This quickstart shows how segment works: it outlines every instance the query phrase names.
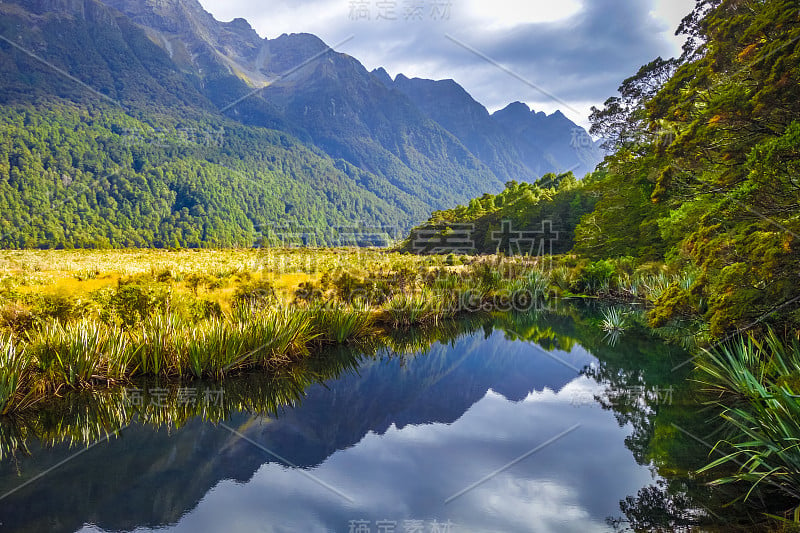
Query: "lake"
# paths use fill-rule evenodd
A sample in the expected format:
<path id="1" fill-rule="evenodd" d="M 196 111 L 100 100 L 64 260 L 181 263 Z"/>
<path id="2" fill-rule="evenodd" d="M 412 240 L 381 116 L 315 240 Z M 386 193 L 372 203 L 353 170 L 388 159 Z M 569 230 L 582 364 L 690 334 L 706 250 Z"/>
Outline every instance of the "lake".
<path id="1" fill-rule="evenodd" d="M 683 427 L 697 428 L 696 407 L 685 403 L 690 364 L 675 368 L 690 355 L 636 328 L 612 339 L 598 328 L 590 311 L 570 309 L 561 312 L 477 319 L 463 324 L 415 335 L 398 333 L 392 348 L 338 349 L 273 380 L 251 375 L 218 383 L 188 383 L 176 388 L 146 382 L 118 393 L 74 396 L 21 420 L 4 421 L 0 473 L 0 531 L 238 531 L 433 532 L 611 531 L 627 513 L 641 512 L 642 497 L 622 509 L 619 502 L 644 494 L 663 494 L 665 503 L 652 513 L 673 512 L 664 520 L 691 520 L 698 512 L 669 502 L 676 482 L 692 493 L 678 463 L 692 463 L 709 455 L 703 444 L 679 439 Z M 660 417 L 683 424 L 659 425 Z M 691 458 L 673 452 L 680 446 Z"/>

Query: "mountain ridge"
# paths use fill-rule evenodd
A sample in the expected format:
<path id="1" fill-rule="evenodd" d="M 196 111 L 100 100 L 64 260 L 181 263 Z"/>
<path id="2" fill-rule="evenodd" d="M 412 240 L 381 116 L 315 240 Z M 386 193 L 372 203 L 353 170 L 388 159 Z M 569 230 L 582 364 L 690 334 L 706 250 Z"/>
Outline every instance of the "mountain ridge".
<path id="1" fill-rule="evenodd" d="M 442 125 L 491 168 L 496 175 L 505 181 L 534 181 L 547 172 L 563 173 L 571 170 L 579 177 L 592 171 L 605 155 L 598 142 L 594 141 L 584 129 L 570 120 L 559 109 L 550 115 L 533 111 L 524 103 L 512 102 L 502 110 L 491 113 L 453 79 L 436 80 L 409 78 L 400 72 L 393 80 L 383 67 L 372 71 L 373 75 L 387 86 L 398 90 L 407 96 L 431 118 Z M 529 135 L 521 140 L 518 136 L 525 131 L 512 130 L 504 118 L 509 114 L 517 114 L 516 120 L 524 122 L 518 130 L 535 131 L 535 139 Z M 558 144 L 546 140 L 552 136 L 559 138 Z"/>

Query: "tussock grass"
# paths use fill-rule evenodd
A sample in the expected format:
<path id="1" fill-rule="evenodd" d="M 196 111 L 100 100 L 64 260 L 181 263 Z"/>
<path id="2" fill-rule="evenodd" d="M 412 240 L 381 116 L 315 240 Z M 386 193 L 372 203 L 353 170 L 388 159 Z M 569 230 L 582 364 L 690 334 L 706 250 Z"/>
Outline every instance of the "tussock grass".
<path id="1" fill-rule="evenodd" d="M 771 331 L 762 339 L 751 337 L 741 337 L 707 352 L 697 363 L 700 381 L 714 398 L 711 402 L 721 408 L 723 417 L 729 424 L 731 434 L 716 445 L 723 456 L 705 466 L 701 471 L 709 471 L 720 467 L 733 468 L 734 473 L 717 479 L 716 484 L 743 482 L 752 485 L 747 497 L 757 488 L 779 489 L 792 497 L 800 499 L 800 343 L 795 339 L 786 342 Z"/>
<path id="2" fill-rule="evenodd" d="M 611 307 L 609 308 L 602 309 L 601 313 L 602 317 L 601 326 L 603 330 L 609 333 L 614 332 L 622 333 L 628 326 L 628 315 L 624 310 L 618 307 Z"/>
<path id="3" fill-rule="evenodd" d="M 363 338 L 375 332 L 375 315 L 369 308 L 353 309 L 325 306 L 321 306 L 311 311 L 316 330 L 320 332 L 323 339 L 330 343 L 343 344 Z"/>
<path id="4" fill-rule="evenodd" d="M 2 335 L 0 339 L 0 415 L 4 415 L 14 410 L 24 407 L 27 403 L 30 396 L 25 394 L 26 382 L 29 378 L 29 370 L 33 361 L 24 349 L 19 349 L 14 345 L 9 335 Z"/>

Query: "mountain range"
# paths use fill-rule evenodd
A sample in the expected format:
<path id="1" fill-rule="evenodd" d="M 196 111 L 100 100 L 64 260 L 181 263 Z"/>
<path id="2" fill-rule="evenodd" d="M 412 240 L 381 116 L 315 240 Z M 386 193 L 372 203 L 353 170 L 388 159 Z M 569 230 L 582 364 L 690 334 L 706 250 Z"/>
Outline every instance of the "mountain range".
<path id="1" fill-rule="evenodd" d="M 287 34 L 263 40 L 244 19 L 218 22 L 195 0 L 15 0 L 0 3 L 0 89 L 2 141 L 0 145 L 0 244 L 10 247 L 249 245 L 258 237 L 304 231 L 317 243 L 336 242 L 336 228 L 394 228 L 398 234 L 426 218 L 432 210 L 447 208 L 487 192 L 498 192 L 508 180 L 532 181 L 547 172 L 589 173 L 604 156 L 597 141 L 559 112 L 546 116 L 518 102 L 492 114 L 455 82 L 390 77 L 383 68 L 370 72 L 352 56 L 336 52 L 313 34 Z"/>

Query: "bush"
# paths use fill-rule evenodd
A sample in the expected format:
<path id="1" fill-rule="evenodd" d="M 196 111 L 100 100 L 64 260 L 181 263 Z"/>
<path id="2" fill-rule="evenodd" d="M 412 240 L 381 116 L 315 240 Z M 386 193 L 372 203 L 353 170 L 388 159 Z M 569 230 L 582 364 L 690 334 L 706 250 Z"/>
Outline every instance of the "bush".
<path id="1" fill-rule="evenodd" d="M 50 319 L 55 319 L 63 324 L 74 318 L 79 317 L 82 313 L 82 304 L 78 301 L 68 296 L 60 294 L 42 294 L 35 299 L 34 312 L 39 318 Z"/>
<path id="2" fill-rule="evenodd" d="M 115 321 L 127 326 L 132 326 L 150 316 L 159 312 L 163 313 L 170 309 L 172 300 L 169 288 L 159 285 L 134 283 L 120 280 L 116 289 L 104 289 L 93 294 L 93 298 L 100 306 L 99 314 L 102 321 L 109 322 Z"/>
<path id="3" fill-rule="evenodd" d="M 166 269 L 154 274 L 153 276 L 156 281 L 160 283 L 166 283 L 170 282 L 174 280 L 173 276 L 170 270 Z"/>
<path id="4" fill-rule="evenodd" d="M 35 321 L 35 317 L 29 308 L 17 303 L 11 303 L 4 306 L 0 310 L 0 326 L 10 331 L 16 335 L 19 335 L 33 328 Z"/>
<path id="5" fill-rule="evenodd" d="M 237 308 L 244 308 L 248 307 L 255 308 L 261 308 L 270 306 L 278 302 L 273 285 L 268 280 L 260 280 L 258 281 L 250 281 L 242 283 L 236 288 L 233 298 L 233 306 Z"/>
<path id="6" fill-rule="evenodd" d="M 192 273 L 185 278 L 186 285 L 192 292 L 196 296 L 200 287 L 204 287 L 208 290 L 213 290 L 221 287 L 223 283 L 222 283 L 221 279 L 204 274 Z"/>
<path id="7" fill-rule="evenodd" d="M 345 272 L 331 282 L 335 292 L 336 297 L 341 301 L 348 304 L 363 303 L 367 302 L 371 305 L 381 305 L 390 299 L 394 292 L 394 288 L 398 284 L 398 280 L 394 277 L 384 278 L 370 278 L 366 279 L 360 278 L 352 274 Z"/>
<path id="8" fill-rule="evenodd" d="M 211 318 L 220 318 L 223 314 L 222 309 L 219 303 L 214 301 L 202 299 L 198 299 L 190 304 L 190 313 L 191 317 L 195 322 Z"/>
<path id="9" fill-rule="evenodd" d="M 294 294 L 295 296 L 294 303 L 301 303 L 310 304 L 318 301 L 322 299 L 324 295 L 323 291 L 312 282 L 301 282 Z"/>
<path id="10" fill-rule="evenodd" d="M 615 266 L 610 260 L 600 260 L 583 267 L 580 271 L 577 279 L 574 284 L 577 291 L 592 294 L 599 294 L 608 293 L 617 286 L 618 276 Z"/>

